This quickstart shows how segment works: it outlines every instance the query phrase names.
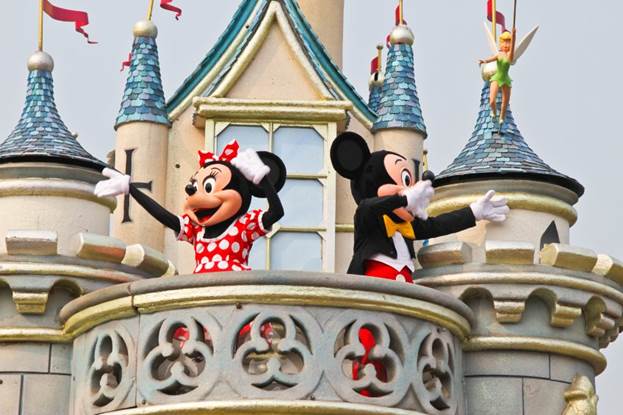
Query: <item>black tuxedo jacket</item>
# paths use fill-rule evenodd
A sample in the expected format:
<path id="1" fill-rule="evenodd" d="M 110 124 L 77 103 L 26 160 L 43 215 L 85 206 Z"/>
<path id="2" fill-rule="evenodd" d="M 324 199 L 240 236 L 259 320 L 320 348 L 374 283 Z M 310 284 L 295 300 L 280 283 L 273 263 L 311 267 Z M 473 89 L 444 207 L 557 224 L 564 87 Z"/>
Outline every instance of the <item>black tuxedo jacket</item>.
<path id="1" fill-rule="evenodd" d="M 389 215 L 394 209 L 407 206 L 407 200 L 405 196 L 395 195 L 394 196 L 380 197 L 365 199 L 360 202 L 355 213 L 354 224 L 355 231 L 354 240 L 354 254 L 348 270 L 349 274 L 364 274 L 365 261 L 377 254 L 383 254 L 392 258 L 397 258 L 397 253 L 392 238 L 388 238 L 384 222 L 383 215 Z M 432 218 L 425 221 L 417 218 L 411 223 L 417 241 L 451 234 L 475 226 L 476 220 L 470 207 L 461 209 Z M 405 238 L 411 258 L 415 258 L 415 254 L 412 240 Z"/>

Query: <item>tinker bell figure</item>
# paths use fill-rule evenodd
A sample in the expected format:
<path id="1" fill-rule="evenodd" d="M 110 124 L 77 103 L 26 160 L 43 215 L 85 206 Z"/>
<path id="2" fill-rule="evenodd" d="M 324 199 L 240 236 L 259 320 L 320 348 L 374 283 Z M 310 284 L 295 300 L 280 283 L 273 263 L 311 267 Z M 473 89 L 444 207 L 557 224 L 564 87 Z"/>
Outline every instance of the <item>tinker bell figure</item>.
<path id="1" fill-rule="evenodd" d="M 488 24 L 485 23 L 485 28 L 489 42 L 489 45 L 494 55 L 484 60 L 479 60 L 480 65 L 482 65 L 482 75 L 484 80 L 490 82 L 490 97 L 489 101 L 491 109 L 491 115 L 494 119 L 498 118 L 497 97 L 500 89 L 502 93 L 502 101 L 500 111 L 499 122 L 500 126 L 504 123 L 511 96 L 512 84 L 512 80 L 509 75 L 510 67 L 515 64 L 527 49 L 539 28 L 538 26 L 526 35 L 517 46 L 515 45 L 516 33 L 515 23 L 516 17 L 516 0 L 512 31 L 507 31 L 504 27 L 503 15 L 495 10 L 488 15 L 497 16 L 503 28 L 503 32 L 499 38 L 499 49 L 496 43 L 496 37 L 497 31 L 495 18 L 492 19 L 494 32 L 489 30 Z"/>

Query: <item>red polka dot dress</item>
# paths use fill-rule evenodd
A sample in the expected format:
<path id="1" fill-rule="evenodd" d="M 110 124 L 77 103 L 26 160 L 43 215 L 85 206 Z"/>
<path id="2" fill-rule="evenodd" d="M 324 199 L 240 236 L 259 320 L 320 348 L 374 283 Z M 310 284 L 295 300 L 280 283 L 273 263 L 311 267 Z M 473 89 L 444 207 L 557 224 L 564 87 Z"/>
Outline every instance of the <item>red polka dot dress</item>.
<path id="1" fill-rule="evenodd" d="M 193 223 L 187 214 L 180 216 L 182 226 L 178 239 L 193 244 L 195 252 L 196 266 L 193 273 L 201 273 L 250 270 L 248 263 L 248 257 L 254 241 L 267 234 L 261 219 L 265 211 L 257 209 L 243 215 L 218 237 L 210 239 L 203 239 L 204 227 Z"/>

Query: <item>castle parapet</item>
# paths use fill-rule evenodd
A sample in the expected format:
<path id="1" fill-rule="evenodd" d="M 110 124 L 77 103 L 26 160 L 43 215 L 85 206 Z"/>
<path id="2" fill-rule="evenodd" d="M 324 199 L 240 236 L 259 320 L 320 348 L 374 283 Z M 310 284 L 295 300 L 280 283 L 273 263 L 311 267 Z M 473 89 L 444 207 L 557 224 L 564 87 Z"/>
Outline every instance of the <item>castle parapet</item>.
<path id="1" fill-rule="evenodd" d="M 623 325 L 623 268 L 618 260 L 586 249 L 564 244 L 548 244 L 539 253 L 531 243 L 487 240 L 481 247 L 457 241 L 428 246 L 419 251 L 419 261 L 423 269 L 416 272 L 416 283 L 438 289 L 464 301 L 477 316 L 471 336 L 464 344 L 464 355 L 468 413 L 481 414 L 515 410 L 526 415 L 557 415 L 563 412 L 565 404 L 564 394 L 577 376 L 586 378 L 584 383 L 594 384 L 594 378 L 606 368 L 606 358 L 600 351 L 616 339 Z"/>
<path id="2" fill-rule="evenodd" d="M 243 272 L 137 281 L 108 288 L 82 297 L 68 304 L 61 312 L 65 332 L 74 337 L 72 396 L 71 414 L 185 414 L 198 413 L 265 414 L 288 413 L 315 414 L 464 414 L 462 351 L 461 343 L 467 339 L 473 323 L 472 313 L 466 305 L 446 294 L 424 287 L 354 276 L 292 272 Z M 372 334 L 374 346 L 362 338 L 362 328 Z M 363 366 L 355 381 L 358 364 Z"/>

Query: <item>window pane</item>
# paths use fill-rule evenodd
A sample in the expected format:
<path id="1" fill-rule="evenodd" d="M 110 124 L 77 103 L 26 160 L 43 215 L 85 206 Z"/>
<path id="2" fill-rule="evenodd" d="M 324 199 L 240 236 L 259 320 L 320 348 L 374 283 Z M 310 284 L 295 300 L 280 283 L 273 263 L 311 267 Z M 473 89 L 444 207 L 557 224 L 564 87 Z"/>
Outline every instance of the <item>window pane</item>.
<path id="1" fill-rule="evenodd" d="M 320 236 L 315 233 L 301 233 L 279 232 L 271 239 L 271 269 L 276 270 L 322 271 L 322 241 Z"/>
<path id="2" fill-rule="evenodd" d="M 313 128 L 293 127 L 281 127 L 274 132 L 273 145 L 273 150 L 285 163 L 289 173 L 317 174 L 323 170 L 324 162 L 324 140 Z"/>
<path id="3" fill-rule="evenodd" d="M 262 237 L 254 241 L 251 251 L 249 255 L 249 260 L 248 264 L 252 270 L 266 270 L 266 238 Z"/>
<path id="4" fill-rule="evenodd" d="M 268 132 L 259 126 L 230 125 L 217 136 L 217 154 L 219 154 L 222 150 L 231 140 L 236 139 L 240 146 L 240 150 L 251 148 L 257 151 L 268 151 Z"/>
<path id="5" fill-rule="evenodd" d="M 284 208 L 285 214 L 280 224 L 287 227 L 319 227 L 323 226 L 323 186 L 316 180 L 287 180 L 283 188 L 279 193 Z"/>

